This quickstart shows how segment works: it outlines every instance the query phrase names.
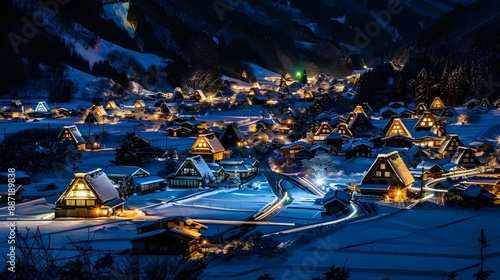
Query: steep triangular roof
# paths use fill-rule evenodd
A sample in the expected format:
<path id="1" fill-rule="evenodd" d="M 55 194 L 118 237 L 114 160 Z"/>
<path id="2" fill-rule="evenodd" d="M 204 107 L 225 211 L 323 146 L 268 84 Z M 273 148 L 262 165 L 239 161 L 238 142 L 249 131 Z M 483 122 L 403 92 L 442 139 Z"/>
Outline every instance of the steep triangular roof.
<path id="1" fill-rule="evenodd" d="M 410 132 L 406 127 L 403 122 L 399 117 L 395 117 L 390 119 L 388 123 L 384 129 L 386 137 L 396 135 L 401 135 L 409 137 L 413 137 L 412 136 Z"/>
<path id="2" fill-rule="evenodd" d="M 134 108 L 145 108 L 146 106 L 145 102 L 143 101 L 145 100 L 137 100 L 134 104 Z"/>
<path id="3" fill-rule="evenodd" d="M 108 100 L 104 106 L 105 109 L 114 109 L 119 107 L 116 104 L 114 100 Z"/>
<path id="4" fill-rule="evenodd" d="M 199 178 L 208 178 L 210 182 L 212 182 L 216 180 L 210 168 L 205 161 L 200 155 L 195 156 L 186 158 L 184 162 L 177 170 L 174 177 L 179 177 L 183 176 L 182 174 L 182 170 L 188 165 L 192 165 L 200 175 Z"/>
<path id="5" fill-rule="evenodd" d="M 36 109 L 35 107 L 35 112 L 50 112 L 50 108 L 46 101 L 40 101 L 37 105 Z"/>
<path id="6" fill-rule="evenodd" d="M 236 122 L 233 122 L 228 125 L 227 125 L 226 129 L 222 135 L 221 135 L 220 139 L 222 139 L 229 131 L 233 131 L 238 139 L 238 141 L 242 141 L 244 139 L 243 135 Z"/>
<path id="7" fill-rule="evenodd" d="M 445 104 L 444 103 L 441 99 L 440 97 L 435 97 L 431 104 L 429 108 L 431 110 L 441 110 L 445 108 Z"/>
<path id="8" fill-rule="evenodd" d="M 422 130 L 429 130 L 433 127 L 435 123 L 435 119 L 436 119 L 434 115 L 427 111 L 423 113 L 415 125 L 413 129 L 417 131 Z"/>
<path id="9" fill-rule="evenodd" d="M 366 114 L 362 106 L 361 105 L 357 105 L 352 112 L 355 113 L 361 113 Z"/>
<path id="10" fill-rule="evenodd" d="M 427 105 L 423 102 L 419 103 L 416 107 L 415 110 L 419 112 L 423 112 L 428 111 Z"/>
<path id="11" fill-rule="evenodd" d="M 71 140 L 75 142 L 77 144 L 85 143 L 86 142 L 82 136 L 82 135 L 76 126 L 77 125 L 73 125 L 69 126 L 64 126 L 59 135 L 58 134 L 58 138 L 60 141 L 64 141 Z M 72 139 L 67 139 L 67 133 L 69 133 L 69 134 Z"/>
<path id="12" fill-rule="evenodd" d="M 457 142 L 457 146 L 463 146 L 463 144 L 458 135 L 456 134 L 449 134 L 447 135 L 446 135 L 445 139 L 441 144 L 441 145 L 438 150 L 439 153 L 441 153 L 445 152 L 452 141 L 456 141 Z M 457 140 L 454 140 L 455 139 Z"/>
<path id="13" fill-rule="evenodd" d="M 327 134 L 329 134 L 334 131 L 333 130 L 329 125 L 328 122 L 322 122 L 319 126 L 317 130 L 315 131 L 314 135 Z"/>
<path id="14" fill-rule="evenodd" d="M 348 205 L 350 204 L 351 196 L 350 194 L 342 190 L 337 189 L 335 190 L 331 190 L 324 195 L 322 202 L 323 200 L 323 205 L 327 205 L 333 202 L 333 201 L 337 201 L 347 206 Z"/>
<path id="15" fill-rule="evenodd" d="M 353 135 L 349 127 L 346 123 L 340 122 L 334 130 L 336 132 L 342 135 L 347 135 L 351 137 Z"/>
<path id="16" fill-rule="evenodd" d="M 67 193 L 71 191 L 75 188 L 74 182 L 78 180 L 83 180 L 85 184 L 89 187 L 95 196 L 103 203 L 105 203 L 119 198 L 119 194 L 112 182 L 102 170 L 100 168 L 86 173 L 75 173 L 73 179 L 65 191 L 58 200 L 58 203 L 61 199 L 65 198 Z"/>
<path id="17" fill-rule="evenodd" d="M 450 162 L 457 165 L 467 164 L 471 165 L 480 163 L 471 148 L 465 147 L 458 147 L 457 151 L 455 153 L 452 158 Z M 468 158 L 468 160 L 464 162 L 464 158 Z"/>
<path id="18" fill-rule="evenodd" d="M 200 134 L 193 145 L 191 149 L 195 149 L 198 148 L 200 143 L 207 143 L 207 144 L 213 154 L 214 153 L 221 152 L 225 150 L 225 149 L 217 137 L 212 133 L 208 133 L 204 134 Z"/>
<path id="19" fill-rule="evenodd" d="M 385 154 L 379 154 L 368 171 L 362 179 L 362 183 L 372 178 L 373 174 L 379 169 L 380 165 L 383 161 L 387 162 L 388 166 L 393 172 L 396 176 L 396 179 L 404 186 L 409 186 L 415 181 L 413 177 L 408 168 L 402 159 L 397 151 L 395 151 Z"/>
<path id="20" fill-rule="evenodd" d="M 349 125 L 349 128 L 363 127 L 368 128 L 368 127 L 372 127 L 372 125 L 369 119 L 365 113 L 364 112 L 362 113 L 355 113 L 353 117 L 350 121 L 348 125 Z"/>
<path id="21" fill-rule="evenodd" d="M 251 88 L 250 88 L 247 94 L 247 97 L 258 96 L 262 96 L 262 94 L 259 88 L 253 87 Z"/>
<path id="22" fill-rule="evenodd" d="M 207 98 L 203 91 L 200 89 L 199 89 L 195 91 L 194 94 L 199 96 L 201 101 L 205 101 Z"/>

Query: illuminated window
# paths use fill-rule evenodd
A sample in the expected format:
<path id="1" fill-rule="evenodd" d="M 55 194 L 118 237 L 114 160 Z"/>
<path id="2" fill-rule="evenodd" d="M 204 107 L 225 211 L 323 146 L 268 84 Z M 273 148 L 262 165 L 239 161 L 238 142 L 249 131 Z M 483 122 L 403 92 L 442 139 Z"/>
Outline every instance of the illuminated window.
<path id="1" fill-rule="evenodd" d="M 380 164 L 380 169 L 385 169 L 386 167 L 386 165 L 384 164 Z"/>
<path id="2" fill-rule="evenodd" d="M 78 183 L 78 189 L 80 190 L 85 189 L 85 187 L 83 183 Z"/>
<path id="3" fill-rule="evenodd" d="M 207 147 L 207 143 L 203 140 L 201 140 L 198 145 L 198 147 L 201 147 L 206 148 Z"/>
<path id="4" fill-rule="evenodd" d="M 198 173 L 196 169 L 192 167 L 186 167 L 182 170 L 181 175 L 196 176 L 198 175 Z"/>
<path id="5" fill-rule="evenodd" d="M 75 206 L 75 200 L 66 200 L 66 205 L 69 206 Z"/>
<path id="6" fill-rule="evenodd" d="M 85 206 L 85 200 L 76 200 L 76 205 L 79 206 Z"/>
<path id="7" fill-rule="evenodd" d="M 386 171 L 385 173 L 384 171 L 384 177 L 390 177 L 390 172 Z"/>
<path id="8" fill-rule="evenodd" d="M 87 206 L 95 206 L 95 200 L 87 200 Z"/>
<path id="9" fill-rule="evenodd" d="M 376 171 L 376 177 L 382 177 L 382 172 L 380 171 Z"/>

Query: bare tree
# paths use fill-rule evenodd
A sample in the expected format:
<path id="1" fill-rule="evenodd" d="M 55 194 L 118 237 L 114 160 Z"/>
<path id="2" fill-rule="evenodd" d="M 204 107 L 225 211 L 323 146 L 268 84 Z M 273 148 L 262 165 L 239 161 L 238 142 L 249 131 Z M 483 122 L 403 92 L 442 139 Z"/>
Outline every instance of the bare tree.
<path id="1" fill-rule="evenodd" d="M 484 270 L 484 259 L 483 252 L 485 248 L 489 247 L 489 244 L 488 244 L 484 234 L 484 228 L 481 228 L 480 234 L 480 238 L 478 240 L 480 244 L 480 268 L 478 272 L 473 274 L 474 279 L 480 280 L 484 280 L 490 277 L 494 272 L 493 270 Z"/>

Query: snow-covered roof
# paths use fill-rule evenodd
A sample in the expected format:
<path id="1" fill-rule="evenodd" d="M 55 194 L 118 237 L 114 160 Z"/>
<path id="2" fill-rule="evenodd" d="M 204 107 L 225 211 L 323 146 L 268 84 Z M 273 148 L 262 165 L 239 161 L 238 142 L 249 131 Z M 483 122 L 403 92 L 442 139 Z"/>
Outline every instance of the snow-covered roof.
<path id="1" fill-rule="evenodd" d="M 380 113 L 382 114 L 387 112 L 391 112 L 399 116 L 400 115 L 401 115 L 404 113 L 408 113 L 413 114 L 414 112 L 405 107 L 396 108 L 388 107 L 384 107 L 380 109 Z"/>
<path id="2" fill-rule="evenodd" d="M 228 124 L 226 128 L 226 129 L 221 137 L 221 138 L 224 137 L 224 136 L 229 129 L 232 129 L 234 132 L 238 140 L 241 141 L 244 139 L 243 135 L 236 122 L 231 122 L 233 123 Z"/>
<path id="3" fill-rule="evenodd" d="M 457 165 L 461 164 L 461 159 L 468 153 L 476 161 L 472 162 L 466 163 L 464 161 L 464 164 L 474 164 L 478 163 L 476 158 L 471 148 L 465 147 L 460 146 L 455 153 L 450 161 L 450 163 L 456 164 Z"/>
<path id="4" fill-rule="evenodd" d="M 325 194 L 324 198 L 323 199 L 323 205 L 326 205 L 334 201 L 337 201 L 347 206 L 348 205 L 350 204 L 351 195 L 348 193 L 342 190 L 337 189 L 335 190 L 331 190 Z"/>
<path id="5" fill-rule="evenodd" d="M 186 158 L 185 162 L 182 164 L 176 172 L 175 177 L 178 177 L 180 174 L 185 165 L 189 162 L 193 164 L 193 166 L 197 169 L 200 174 L 201 178 L 205 177 L 209 179 L 211 181 L 215 181 L 215 178 L 211 170 L 203 158 L 199 155 L 195 156 Z"/>
<path id="6" fill-rule="evenodd" d="M 35 107 L 35 112 L 50 112 L 50 108 L 46 101 L 40 101 L 37 105 L 36 109 Z"/>
<path id="7" fill-rule="evenodd" d="M 246 163 L 244 162 L 245 158 L 227 158 L 219 161 L 219 164 L 222 165 L 240 165 Z M 254 162 L 256 161 L 255 159 Z"/>
<path id="8" fill-rule="evenodd" d="M 221 170 L 225 170 L 225 168 L 216 163 L 211 162 L 206 164 L 208 165 L 208 166 L 212 172 L 220 172 Z"/>
<path id="9" fill-rule="evenodd" d="M 151 184 L 160 182 L 164 182 L 164 179 L 158 176 L 149 176 L 147 177 L 142 177 L 136 178 L 135 177 L 134 182 L 139 185 Z"/>
<path id="10" fill-rule="evenodd" d="M 340 134 L 337 132 L 334 131 L 330 133 L 325 139 L 326 140 L 334 140 L 343 139 L 341 134 Z"/>
<path id="11" fill-rule="evenodd" d="M 190 218 L 183 216 L 172 216 L 170 217 L 166 217 L 158 219 L 159 220 L 150 221 L 140 224 L 141 225 L 137 228 L 144 228 L 161 223 L 171 221 L 177 221 L 175 220 L 181 221 L 193 228 L 193 227 L 201 229 L 205 229 L 209 228 L 205 225 L 197 222 Z"/>
<path id="12" fill-rule="evenodd" d="M 397 151 L 384 155 L 387 157 L 389 165 L 392 167 L 397 176 L 398 176 L 405 186 L 407 186 L 413 183 L 414 179 L 405 163 L 399 155 Z"/>
<path id="13" fill-rule="evenodd" d="M 203 139 L 207 142 L 211 149 L 211 152 L 214 153 L 220 152 L 225 150 L 225 149 L 217 137 L 212 133 L 208 133 L 206 134 L 201 134 L 197 137 Z M 192 149 L 193 149 L 197 147 L 193 145 Z M 196 146 L 196 141 L 195 144 Z"/>
<path id="14" fill-rule="evenodd" d="M 476 176 L 469 176 L 468 175 L 466 184 L 483 184 L 494 185 L 498 185 L 500 181 L 500 177 L 494 177 Z"/>
<path id="15" fill-rule="evenodd" d="M 494 194 L 486 190 L 481 187 L 476 185 L 471 185 L 473 186 L 470 186 L 461 192 L 461 195 L 464 196 L 474 198 L 479 197 L 477 196 L 482 195 L 489 199 L 493 199 L 495 196 Z"/>
<path id="16" fill-rule="evenodd" d="M 125 200 L 122 198 L 118 197 L 105 203 L 101 208 L 113 208 L 117 206 L 125 203 Z"/>
<path id="17" fill-rule="evenodd" d="M 130 239 L 131 242 L 154 236 L 161 234 L 167 231 L 167 229 L 161 228 L 163 229 L 159 229 L 143 233 L 137 235 Z"/>
<path id="18" fill-rule="evenodd" d="M 458 141 L 459 145 L 462 145 L 461 141 L 458 135 L 456 134 L 449 134 L 447 135 L 446 135 L 445 139 L 441 144 L 441 145 L 438 150 L 439 153 L 443 153 L 447 148 L 452 139 L 456 138 Z"/>
<path id="19" fill-rule="evenodd" d="M 317 143 L 310 148 L 311 151 L 316 149 L 320 149 L 321 147 L 321 149 L 330 150 L 330 146 L 323 142 L 319 142 Z"/>
<path id="20" fill-rule="evenodd" d="M 196 239 L 200 237 L 201 235 L 202 234 L 196 231 L 185 228 L 175 227 L 173 228 L 168 229 L 168 231 L 182 235 L 186 237 Z"/>
<path id="21" fill-rule="evenodd" d="M 101 199 L 101 201 L 106 202 L 114 199 L 119 197 L 119 194 L 112 182 L 100 168 L 93 171 L 86 173 L 76 173 L 74 178 L 80 177 L 84 178 L 89 184 L 91 188 L 95 191 L 95 195 Z"/>
<path id="22" fill-rule="evenodd" d="M 357 139 L 353 139 L 342 146 L 342 151 L 347 151 L 355 147 L 363 145 L 373 148 L 374 147 L 374 143 L 370 141 L 368 141 L 362 138 L 355 138 Z"/>
<path id="23" fill-rule="evenodd" d="M 305 147 L 310 148 L 311 146 L 311 145 L 305 142 L 301 141 L 295 141 L 297 142 L 293 142 L 289 144 L 287 144 L 282 146 L 281 149 L 288 148 L 298 145 L 301 145 Z"/>
<path id="24" fill-rule="evenodd" d="M 150 173 L 140 167 L 134 166 L 109 166 L 105 168 L 105 173 L 109 176 L 115 177 L 120 176 L 133 176 L 137 173 L 140 172 L 144 172 L 148 177 Z"/>
<path id="25" fill-rule="evenodd" d="M 362 180 L 363 183 L 368 177 L 368 180 L 371 173 L 372 175 L 374 171 L 378 168 L 382 159 L 385 159 L 388 164 L 399 180 L 404 186 L 408 186 L 412 184 L 415 180 L 402 158 L 399 155 L 398 151 L 393 151 L 386 154 L 378 154 L 377 159 L 373 163 L 368 171 Z"/>
<path id="26" fill-rule="evenodd" d="M 76 125 L 73 125 L 69 126 L 64 126 L 58 137 L 60 139 L 62 135 L 62 133 L 66 130 L 68 130 L 71 134 L 73 138 L 77 144 L 84 143 L 86 142 L 82 136 L 82 135 Z"/>

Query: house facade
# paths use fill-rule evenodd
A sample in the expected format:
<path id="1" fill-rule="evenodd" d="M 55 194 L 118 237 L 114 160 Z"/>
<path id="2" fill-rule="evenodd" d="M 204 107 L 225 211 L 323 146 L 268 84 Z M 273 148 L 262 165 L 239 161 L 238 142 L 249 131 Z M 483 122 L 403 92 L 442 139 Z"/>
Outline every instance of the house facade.
<path id="1" fill-rule="evenodd" d="M 219 166 L 225 169 L 225 177 L 231 179 L 238 177 L 241 179 L 245 179 L 254 176 L 258 173 L 259 169 L 258 167 L 259 163 L 258 159 L 252 158 L 227 158 L 229 159 L 224 159 L 219 162 Z"/>
<path id="2" fill-rule="evenodd" d="M 452 157 L 458 149 L 458 147 L 464 146 L 462 142 L 457 134 L 449 134 L 447 135 L 446 135 L 445 139 L 441 144 L 439 147 L 438 152 L 442 157 Z"/>
<path id="3" fill-rule="evenodd" d="M 108 217 L 120 214 L 123 210 L 124 200 L 118 196 L 120 195 L 112 182 L 101 169 L 97 169 L 87 173 L 76 173 L 74 177 L 66 189 L 57 201 L 55 211 L 55 217 L 78 217 L 87 218 Z"/>
<path id="4" fill-rule="evenodd" d="M 284 145 L 281 148 L 283 155 L 284 156 L 288 156 L 294 158 L 300 157 L 299 156 L 301 151 L 305 150 L 303 149 L 309 150 L 311 146 L 310 145 L 306 143 L 301 141 L 297 141 L 290 144 Z"/>
<path id="5" fill-rule="evenodd" d="M 216 136 L 212 133 L 208 133 L 206 134 L 200 134 L 191 148 L 190 152 L 190 156 L 194 156 L 198 155 L 207 160 L 214 161 L 219 161 L 226 157 L 227 152 L 224 147 Z"/>
<path id="6" fill-rule="evenodd" d="M 205 161 L 202 157 L 198 155 L 199 156 L 188 157 L 171 178 L 167 178 L 169 182 L 169 187 L 188 188 L 195 188 L 204 187 L 213 182 L 217 180 L 216 179 L 211 170 Z"/>
<path id="7" fill-rule="evenodd" d="M 75 125 L 71 125 L 73 126 L 64 126 L 62 130 L 58 136 L 58 140 L 62 143 L 70 143 L 74 144 L 77 149 L 81 150 L 85 149 L 86 146 L 86 142 L 82 136 L 82 135 L 79 130 Z"/>
<path id="8" fill-rule="evenodd" d="M 235 121 L 227 126 L 224 132 L 221 136 L 219 140 L 223 147 L 228 148 L 232 147 L 241 146 L 244 141 L 244 139 L 243 135 Z"/>
<path id="9" fill-rule="evenodd" d="M 326 215 L 333 215 L 344 212 L 348 211 L 348 207 L 350 203 L 351 198 L 350 194 L 342 190 L 332 190 L 326 193 L 322 201 L 324 206 Z"/>
<path id="10" fill-rule="evenodd" d="M 388 194 L 389 188 L 396 188 L 403 189 L 411 187 L 414 181 L 414 179 L 408 168 L 396 150 L 387 154 L 379 154 L 374 162 L 363 178 L 360 185 L 356 187 L 362 194 Z"/>
<path id="11" fill-rule="evenodd" d="M 314 132 L 314 136 L 313 137 L 314 141 L 324 141 L 326 137 L 330 135 L 333 131 L 333 129 L 329 126 L 328 122 L 322 122 L 319 126 L 317 130 Z"/>

